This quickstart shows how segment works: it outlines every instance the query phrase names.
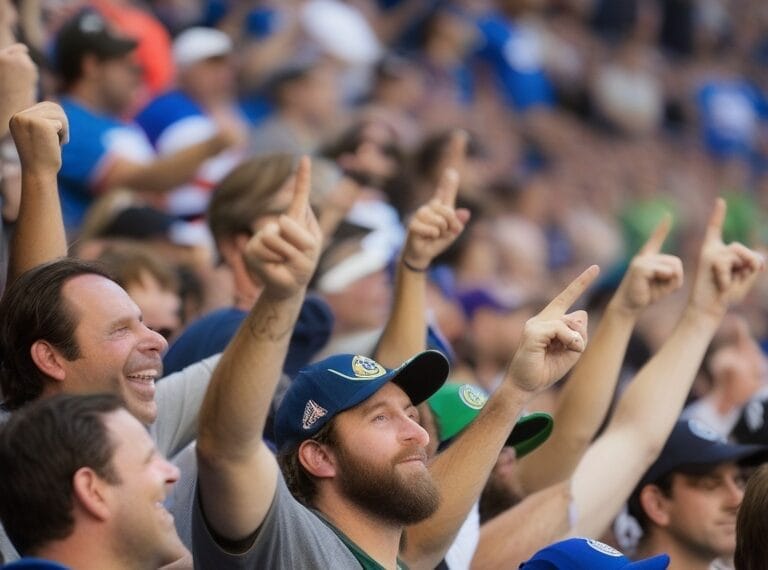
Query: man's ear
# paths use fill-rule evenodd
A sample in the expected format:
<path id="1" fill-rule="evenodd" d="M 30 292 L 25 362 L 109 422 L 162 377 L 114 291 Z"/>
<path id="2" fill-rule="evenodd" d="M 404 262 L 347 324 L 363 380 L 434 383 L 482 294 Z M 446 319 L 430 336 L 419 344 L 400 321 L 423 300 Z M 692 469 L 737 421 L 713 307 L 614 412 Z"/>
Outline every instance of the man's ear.
<path id="1" fill-rule="evenodd" d="M 658 526 L 663 527 L 667 526 L 670 521 L 669 506 L 670 500 L 657 485 L 650 484 L 644 486 L 640 493 L 639 500 L 641 507 L 644 511 L 651 522 Z"/>
<path id="2" fill-rule="evenodd" d="M 233 272 L 248 272 L 244 258 L 244 253 L 248 242 L 252 236 L 245 233 L 239 233 L 235 235 L 223 237 L 217 241 L 218 249 L 222 259 Z"/>
<path id="3" fill-rule="evenodd" d="M 336 457 L 327 445 L 322 444 L 314 440 L 305 440 L 300 446 L 298 450 L 298 458 L 303 467 L 312 475 L 319 478 L 332 478 L 337 474 L 336 465 Z"/>
<path id="4" fill-rule="evenodd" d="M 111 515 L 108 500 L 108 484 L 102 479 L 89 467 L 82 467 L 75 472 L 72 483 L 73 491 L 73 496 L 75 509 L 79 509 L 85 512 L 89 515 L 101 521 L 105 521 L 109 519 Z"/>
<path id="5" fill-rule="evenodd" d="M 30 348 L 30 355 L 37 368 L 46 375 L 55 380 L 62 381 L 65 379 L 66 371 L 62 364 L 64 359 L 59 351 L 46 341 L 42 340 L 36 340 Z"/>

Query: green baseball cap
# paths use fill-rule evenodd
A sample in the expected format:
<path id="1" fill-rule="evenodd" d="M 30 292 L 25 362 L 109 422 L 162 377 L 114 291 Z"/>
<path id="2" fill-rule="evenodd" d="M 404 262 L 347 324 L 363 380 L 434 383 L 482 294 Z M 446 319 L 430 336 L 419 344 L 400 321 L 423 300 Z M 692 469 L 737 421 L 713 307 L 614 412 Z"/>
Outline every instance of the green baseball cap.
<path id="1" fill-rule="evenodd" d="M 488 394 L 480 387 L 470 384 L 463 384 L 448 382 L 441 387 L 426 401 L 435 418 L 438 428 L 438 435 L 442 443 L 454 437 L 469 425 L 477 416 L 488 400 Z M 519 418 L 505 445 L 514 447 L 518 458 L 522 457 L 534 450 L 548 438 L 553 428 L 553 418 L 548 414 L 541 412 L 535 412 Z"/>

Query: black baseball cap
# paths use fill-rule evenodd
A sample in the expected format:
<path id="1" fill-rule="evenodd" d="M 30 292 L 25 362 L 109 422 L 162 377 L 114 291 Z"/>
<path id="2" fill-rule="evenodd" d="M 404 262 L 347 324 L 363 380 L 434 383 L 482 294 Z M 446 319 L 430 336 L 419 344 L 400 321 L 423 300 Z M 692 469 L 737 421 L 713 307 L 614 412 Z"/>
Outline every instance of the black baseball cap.
<path id="1" fill-rule="evenodd" d="M 80 67 L 82 58 L 87 54 L 93 54 L 103 60 L 123 57 L 137 48 L 138 44 L 136 39 L 120 35 L 111 29 L 101 14 L 91 8 L 81 11 L 63 25 L 57 36 L 54 50 L 54 59 L 58 71 L 62 78 L 68 83 L 78 78 L 81 71 Z"/>

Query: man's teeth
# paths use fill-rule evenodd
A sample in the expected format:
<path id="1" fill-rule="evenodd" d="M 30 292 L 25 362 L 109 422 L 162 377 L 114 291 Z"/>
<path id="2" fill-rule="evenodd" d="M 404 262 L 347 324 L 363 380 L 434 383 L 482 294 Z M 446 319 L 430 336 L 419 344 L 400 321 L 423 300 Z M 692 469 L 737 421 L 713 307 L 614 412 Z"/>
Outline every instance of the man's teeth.
<path id="1" fill-rule="evenodd" d="M 154 380 L 157 378 L 158 374 L 157 370 L 151 369 L 147 369 L 132 374 L 128 374 L 127 377 L 132 379 L 147 380 Z"/>

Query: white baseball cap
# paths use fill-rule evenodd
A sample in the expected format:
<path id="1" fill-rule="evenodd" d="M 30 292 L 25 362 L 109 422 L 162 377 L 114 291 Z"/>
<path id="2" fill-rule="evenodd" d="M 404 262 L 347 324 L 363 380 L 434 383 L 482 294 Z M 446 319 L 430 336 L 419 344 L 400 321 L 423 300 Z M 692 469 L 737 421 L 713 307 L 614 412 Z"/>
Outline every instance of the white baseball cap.
<path id="1" fill-rule="evenodd" d="M 184 68 L 200 61 L 229 54 L 233 51 L 233 42 L 227 34 L 216 29 L 204 27 L 193 27 L 184 31 L 174 40 L 172 50 L 175 63 L 180 68 Z"/>

